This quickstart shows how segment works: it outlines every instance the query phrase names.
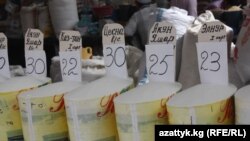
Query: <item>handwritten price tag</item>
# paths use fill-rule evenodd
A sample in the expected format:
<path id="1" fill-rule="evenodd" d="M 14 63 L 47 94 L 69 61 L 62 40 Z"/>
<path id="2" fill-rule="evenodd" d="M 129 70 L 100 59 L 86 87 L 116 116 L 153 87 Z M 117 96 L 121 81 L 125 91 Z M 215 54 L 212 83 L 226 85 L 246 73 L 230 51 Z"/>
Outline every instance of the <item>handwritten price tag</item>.
<path id="1" fill-rule="evenodd" d="M 127 78 L 128 76 L 126 61 L 125 47 L 124 45 L 120 45 L 116 44 L 114 45 L 104 46 L 104 51 L 103 49 L 104 56 L 104 60 L 106 65 L 107 71 L 108 69 L 107 74 L 109 75 L 113 75 L 124 78 Z"/>
<path id="2" fill-rule="evenodd" d="M 173 26 L 173 25 L 167 22 L 155 22 L 150 31 L 149 40 L 149 45 L 146 45 L 146 56 L 147 72 L 149 76 L 149 80 L 151 81 L 160 82 L 175 82 L 175 56 L 176 34 L 176 30 Z"/>
<path id="3" fill-rule="evenodd" d="M 26 33 L 25 36 L 25 50 L 43 50 L 44 43 L 43 42 L 44 36 L 42 32 L 40 30 L 36 29 L 31 29 L 29 28 Z"/>
<path id="4" fill-rule="evenodd" d="M 223 23 L 222 23 L 218 21 L 212 21 L 214 22 L 210 22 L 203 24 L 199 32 L 198 41 L 201 42 L 226 42 L 226 29 Z"/>
<path id="5" fill-rule="evenodd" d="M 62 31 L 59 37 L 60 45 L 60 50 L 59 54 L 60 58 L 60 62 L 61 70 L 63 81 L 74 81 L 81 82 L 82 80 L 82 76 L 81 69 L 82 71 L 81 64 L 81 57 L 82 41 L 80 33 L 77 31 Z"/>
<path id="6" fill-rule="evenodd" d="M 60 51 L 81 51 L 82 47 L 82 41 L 80 33 L 77 31 L 67 31 L 65 30 L 60 33 L 59 39 Z"/>
<path id="7" fill-rule="evenodd" d="M 36 29 L 31 29 L 29 28 L 26 33 L 25 36 L 25 55 L 26 69 L 26 73 L 27 75 L 31 75 L 35 77 L 46 77 L 47 75 L 47 70 L 46 55 L 43 49 L 44 42 L 43 40 L 44 36 L 42 32 L 40 30 Z"/>
<path id="8" fill-rule="evenodd" d="M 173 25 L 167 22 L 155 22 L 155 23 L 152 27 L 150 31 L 149 42 L 149 44 L 171 44 L 176 45 L 176 30 L 173 26 Z"/>
<path id="9" fill-rule="evenodd" d="M 167 45 L 163 44 L 160 44 L 156 45 L 146 45 L 146 53 L 147 71 L 149 76 L 149 80 L 151 81 L 164 82 L 175 82 L 175 70 L 174 46 L 170 44 Z"/>
<path id="10" fill-rule="evenodd" d="M 199 43 L 197 43 L 197 53 L 199 66 L 199 70 L 201 83 L 222 84 L 228 84 L 228 68 L 227 43 L 226 34 L 227 36 L 226 30 L 224 24 L 219 21 L 214 21 L 212 22 L 208 22 L 203 24 L 200 30 L 198 35 L 198 39 Z"/>
<path id="11" fill-rule="evenodd" d="M 8 54 L 7 45 L 7 37 L 2 33 L 0 33 L 0 75 L 2 75 L 9 78 L 11 77 L 10 73 L 9 64 Z"/>
<path id="12" fill-rule="evenodd" d="M 227 49 L 227 43 L 225 42 L 200 42 L 202 43 L 197 43 L 197 51 L 198 61 L 199 67 L 200 79 L 202 83 L 219 84 L 228 84 L 228 68 Z"/>
<path id="13" fill-rule="evenodd" d="M 47 75 L 47 69 L 46 56 L 45 51 L 41 50 L 30 50 L 32 51 L 27 51 L 25 52 L 26 68 L 26 73 L 27 75 L 31 75 L 35 77 L 46 77 Z"/>
<path id="14" fill-rule="evenodd" d="M 106 64 L 107 74 L 108 75 L 124 78 L 127 78 L 128 76 L 126 60 L 125 46 L 124 29 L 121 25 L 117 24 L 106 24 L 103 29 L 102 33 L 103 43 L 103 51 L 105 63 Z"/>
<path id="15" fill-rule="evenodd" d="M 63 81 L 75 81 L 80 82 L 82 81 L 81 74 L 81 61 L 80 52 L 78 51 L 72 51 L 70 52 L 59 52 L 60 58 L 60 64 L 61 70 Z"/>

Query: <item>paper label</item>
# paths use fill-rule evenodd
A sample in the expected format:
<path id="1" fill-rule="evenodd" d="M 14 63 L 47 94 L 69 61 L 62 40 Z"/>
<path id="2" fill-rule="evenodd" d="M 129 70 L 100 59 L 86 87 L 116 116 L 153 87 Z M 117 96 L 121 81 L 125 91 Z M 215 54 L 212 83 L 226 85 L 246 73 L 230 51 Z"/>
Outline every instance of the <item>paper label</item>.
<path id="1" fill-rule="evenodd" d="M 25 101 L 23 98 L 20 105 L 21 111 L 22 121 L 23 127 L 24 137 L 26 141 L 42 141 L 63 140 L 69 140 L 68 133 L 67 123 L 66 118 L 64 100 L 64 95 L 63 94 L 61 95 L 57 95 L 48 97 L 38 98 L 33 98 L 29 100 Z"/>
<path id="2" fill-rule="evenodd" d="M 59 40 L 60 50 L 59 54 L 60 58 L 60 64 L 62 75 L 63 81 L 74 81 L 81 82 L 82 80 L 81 74 L 82 76 L 81 69 L 81 61 L 82 43 L 82 39 L 80 33 L 77 31 L 63 31 L 60 33 Z"/>
<path id="3" fill-rule="evenodd" d="M 60 52 L 71 51 L 81 51 L 82 47 L 82 39 L 80 33 L 77 31 L 65 31 L 67 30 L 60 32 L 59 40 Z"/>
<path id="4" fill-rule="evenodd" d="M 29 28 L 26 33 L 25 36 L 25 50 L 43 50 L 44 44 L 44 40 L 43 42 L 44 36 L 43 34 L 40 30 L 36 29 L 31 29 Z"/>
<path id="5" fill-rule="evenodd" d="M 228 66 L 227 47 L 227 43 L 225 42 L 204 42 L 202 43 L 197 43 L 197 52 L 200 77 L 201 83 L 218 84 L 227 84 L 229 83 L 228 76 Z"/>
<path id="6" fill-rule="evenodd" d="M 233 98 L 229 98 L 229 99 L 218 102 L 213 104 L 195 107 L 193 107 L 193 113 L 196 115 L 194 115 L 190 114 L 190 109 L 188 108 L 182 108 L 167 106 L 168 111 L 169 115 L 169 123 L 174 125 L 179 124 L 188 124 L 188 125 L 196 123 L 196 124 L 200 124 L 204 125 L 208 124 L 213 125 L 221 124 L 222 125 L 234 124 L 234 116 L 235 118 L 234 111 L 234 105 Z M 196 121 L 194 121 L 195 118 Z"/>
<path id="7" fill-rule="evenodd" d="M 41 50 L 35 50 L 31 51 L 27 50 L 25 53 L 26 67 L 26 74 L 31 75 L 35 77 L 46 77 L 47 75 L 47 65 L 45 51 Z"/>
<path id="8" fill-rule="evenodd" d="M 63 81 L 73 81 L 80 82 L 82 81 L 81 64 L 81 53 L 78 49 L 78 51 L 73 51 L 59 52 L 60 60 L 60 65 Z"/>
<path id="9" fill-rule="evenodd" d="M 119 24 L 107 24 L 105 25 L 104 26 L 102 32 L 103 50 L 104 58 L 107 71 L 107 75 L 114 76 L 122 78 L 127 78 L 128 76 L 126 60 L 125 45 L 124 28 Z"/>
<path id="10" fill-rule="evenodd" d="M 8 51 L 7 46 L 7 37 L 2 33 L 0 33 L 0 75 L 2 75 L 8 78 L 10 78 L 11 77 L 9 65 Z"/>
<path id="11" fill-rule="evenodd" d="M 125 45 L 124 28 L 122 26 L 122 25 L 114 23 L 115 24 L 108 24 L 104 25 L 102 32 L 102 39 L 103 45 L 121 44 L 123 44 Z"/>
<path id="12" fill-rule="evenodd" d="M 125 45 L 123 44 L 115 44 L 111 45 L 104 45 L 103 51 L 105 64 L 107 71 L 107 75 L 114 76 L 122 78 L 126 78 L 128 77 L 127 66 L 126 60 Z"/>
<path id="13" fill-rule="evenodd" d="M 227 37 L 226 29 L 223 23 L 219 21 L 211 21 L 213 22 L 208 22 L 202 25 L 202 26 L 198 34 L 199 34 L 198 37 L 198 41 L 201 42 L 225 42 L 227 41 L 226 37 Z"/>
<path id="14" fill-rule="evenodd" d="M 175 27 L 171 24 L 167 22 L 155 22 L 155 23 L 152 27 L 150 31 L 149 40 L 149 44 L 169 44 L 176 45 L 176 31 Z"/>
<path id="15" fill-rule="evenodd" d="M 174 46 L 171 44 L 159 44 L 157 45 L 146 45 L 146 55 L 147 71 L 149 76 L 149 80 L 151 81 L 162 82 L 175 82 L 175 63 L 174 50 Z"/>

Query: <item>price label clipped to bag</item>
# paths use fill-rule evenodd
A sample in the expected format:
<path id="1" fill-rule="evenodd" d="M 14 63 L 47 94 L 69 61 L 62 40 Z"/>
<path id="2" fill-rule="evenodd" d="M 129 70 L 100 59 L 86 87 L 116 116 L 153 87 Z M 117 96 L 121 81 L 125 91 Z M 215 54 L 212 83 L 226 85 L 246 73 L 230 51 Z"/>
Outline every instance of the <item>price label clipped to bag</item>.
<path id="1" fill-rule="evenodd" d="M 27 75 L 31 75 L 35 77 L 46 77 L 47 75 L 47 68 L 46 55 L 44 49 L 43 51 L 44 40 L 43 42 L 44 37 L 43 33 L 40 30 L 36 29 L 31 29 L 29 28 L 26 33 L 25 36 L 25 57 L 26 69 L 26 73 Z"/>
<path id="2" fill-rule="evenodd" d="M 173 25 L 167 22 L 156 22 L 152 27 L 150 31 L 149 40 L 149 45 L 146 45 L 146 58 L 147 72 L 149 76 L 149 80 L 151 81 L 158 82 L 175 82 L 175 55 L 176 35 L 176 30 L 173 26 Z"/>
<path id="3" fill-rule="evenodd" d="M 0 75 L 4 76 L 8 78 L 10 78 L 11 77 L 10 72 L 9 62 L 8 55 L 7 41 L 7 37 L 2 33 L 0 33 Z"/>
<path id="4" fill-rule="evenodd" d="M 77 31 L 66 31 L 66 30 L 61 32 L 59 37 L 60 53 L 59 51 L 60 61 L 61 72 L 63 80 L 64 81 L 74 81 L 81 82 L 82 80 L 81 66 L 82 66 L 81 58 L 82 40 L 80 33 Z"/>
<path id="5" fill-rule="evenodd" d="M 196 44 L 197 48 L 197 53 L 200 77 L 201 83 L 218 84 L 228 84 L 228 54 L 227 45 L 226 34 L 227 36 L 226 30 L 224 24 L 218 21 L 214 21 L 216 22 L 210 22 L 203 24 L 199 32 L 198 39 L 200 41 Z"/>
<path id="6" fill-rule="evenodd" d="M 125 45 L 124 28 L 119 24 L 107 24 L 105 25 L 104 25 L 102 33 L 103 49 L 104 58 L 105 64 L 107 71 L 107 75 L 114 76 L 122 78 L 127 78 L 128 76 L 127 66 L 126 59 Z"/>

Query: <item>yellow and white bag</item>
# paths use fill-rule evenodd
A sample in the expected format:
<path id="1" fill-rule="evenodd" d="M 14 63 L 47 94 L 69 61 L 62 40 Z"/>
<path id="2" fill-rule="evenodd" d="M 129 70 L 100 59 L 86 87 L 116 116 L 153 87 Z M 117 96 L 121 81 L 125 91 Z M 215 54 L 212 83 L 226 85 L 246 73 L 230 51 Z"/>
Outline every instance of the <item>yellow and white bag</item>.
<path id="1" fill-rule="evenodd" d="M 23 135 L 22 131 L 20 114 L 20 110 L 18 102 L 18 95 L 30 90 L 43 86 L 51 82 L 52 81 L 48 78 L 41 78 L 41 79 L 30 77 L 32 76 L 24 76 L 20 77 L 17 77 L 11 78 L 1 83 L 0 88 L 0 135 L 1 141 L 18 140 L 19 140 L 23 139 Z"/>

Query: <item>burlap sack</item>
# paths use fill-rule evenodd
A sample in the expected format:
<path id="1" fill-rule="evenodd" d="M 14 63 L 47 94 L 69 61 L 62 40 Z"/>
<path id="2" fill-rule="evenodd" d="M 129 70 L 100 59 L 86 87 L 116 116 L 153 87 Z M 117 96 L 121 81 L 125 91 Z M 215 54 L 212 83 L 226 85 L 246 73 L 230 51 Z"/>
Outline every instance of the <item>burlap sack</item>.
<path id="1" fill-rule="evenodd" d="M 210 11 L 206 11 L 206 13 L 201 14 L 195 21 L 192 27 L 187 30 L 187 32 L 184 37 L 184 41 L 182 51 L 182 56 L 181 67 L 179 76 L 178 80 L 183 86 L 183 90 L 193 86 L 200 83 L 200 79 L 198 67 L 198 61 L 196 48 L 196 44 L 198 41 L 198 33 L 203 23 L 211 21 L 215 21 L 215 19 L 213 15 Z M 229 60 L 229 67 L 228 65 L 229 73 L 229 82 L 237 86 L 237 87 L 241 87 L 243 84 L 238 75 L 236 71 L 234 62 L 230 57 Z M 231 28 L 225 25 L 227 33 L 228 48 L 230 48 L 233 35 L 233 32 Z"/>

